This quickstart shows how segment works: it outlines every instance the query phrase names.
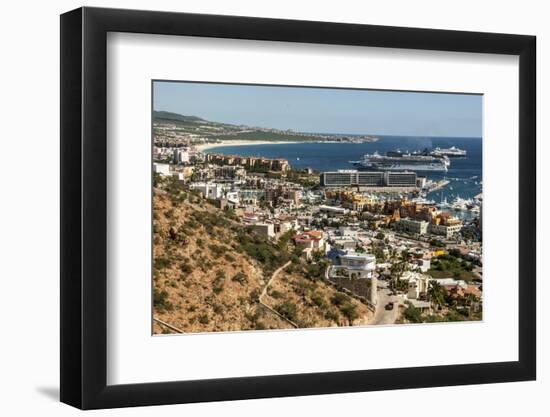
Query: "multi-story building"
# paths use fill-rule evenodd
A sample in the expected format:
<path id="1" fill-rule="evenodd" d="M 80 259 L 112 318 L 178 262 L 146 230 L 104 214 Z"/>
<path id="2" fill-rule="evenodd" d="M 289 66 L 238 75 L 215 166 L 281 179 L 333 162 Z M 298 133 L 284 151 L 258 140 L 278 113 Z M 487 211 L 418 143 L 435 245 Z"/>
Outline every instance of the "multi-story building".
<path id="1" fill-rule="evenodd" d="M 243 167 L 237 166 L 226 165 L 222 166 L 217 166 L 212 169 L 214 178 L 234 179 L 239 178 L 243 178 L 246 176 L 246 172 Z"/>
<path id="2" fill-rule="evenodd" d="M 344 187 L 348 186 L 357 185 L 357 171 L 351 170 L 341 170 L 334 172 L 323 172 L 320 177 L 320 185 L 327 187 Z"/>
<path id="3" fill-rule="evenodd" d="M 336 249 L 345 250 L 350 250 L 354 249 L 357 245 L 357 243 L 355 239 L 348 237 L 334 237 L 331 239 L 331 243 Z"/>
<path id="4" fill-rule="evenodd" d="M 184 163 L 188 163 L 190 159 L 189 151 L 185 148 L 174 148 L 173 153 L 173 163 L 177 164 Z"/>
<path id="5" fill-rule="evenodd" d="M 376 257 L 372 254 L 361 254 L 350 250 L 343 254 L 336 257 L 338 264 L 332 267 L 337 270 L 340 269 L 346 271 L 349 277 L 364 278 L 373 278 L 376 267 Z"/>
<path id="6" fill-rule="evenodd" d="M 224 197 L 224 194 L 230 190 L 229 186 L 224 184 L 210 183 L 192 183 L 189 187 L 193 190 L 198 190 L 202 194 L 204 198 L 213 199 L 218 199 Z"/>
<path id="7" fill-rule="evenodd" d="M 271 238 L 275 237 L 275 229 L 274 224 L 270 223 L 256 223 L 249 226 L 252 230 L 262 236 L 266 237 Z"/>
<path id="8" fill-rule="evenodd" d="M 416 220 L 405 218 L 396 222 L 395 227 L 399 230 L 421 235 L 426 234 L 428 230 L 428 222 L 421 220 Z"/>
<path id="9" fill-rule="evenodd" d="M 413 300 L 418 299 L 426 295 L 429 289 L 430 283 L 432 279 L 431 276 L 420 273 L 410 271 L 406 271 L 401 275 L 400 279 L 408 282 L 407 298 Z"/>
<path id="10" fill-rule="evenodd" d="M 296 222 L 294 221 L 280 221 L 274 223 L 274 231 L 276 235 L 281 235 L 287 232 L 296 228 Z"/>
<path id="11" fill-rule="evenodd" d="M 309 232 L 304 232 L 295 236 L 294 238 L 296 245 L 297 245 L 305 249 L 320 250 L 324 249 L 325 243 L 322 231 L 307 231 Z"/>
<path id="12" fill-rule="evenodd" d="M 337 170 L 339 171 L 323 172 L 320 177 L 320 185 L 327 187 L 396 187 L 417 188 L 417 177 L 415 172 L 389 172 L 377 171 L 369 172 L 353 170 Z"/>
<path id="13" fill-rule="evenodd" d="M 287 194 L 287 198 L 290 200 L 292 200 L 295 206 L 298 207 L 301 205 L 301 191 L 297 190 L 289 190 Z"/>
<path id="14" fill-rule="evenodd" d="M 233 155 L 216 154 L 212 153 L 205 156 L 207 162 L 211 162 L 217 164 L 234 165 L 238 165 L 253 169 L 262 169 L 282 172 L 287 171 L 290 167 L 287 160 L 283 159 L 271 159 L 263 157 L 244 157 Z"/>
<path id="15" fill-rule="evenodd" d="M 167 176 L 171 175 L 170 166 L 169 164 L 155 163 L 153 165 L 153 169 L 154 173 L 161 174 L 159 175 Z"/>
<path id="16" fill-rule="evenodd" d="M 451 237 L 462 229 L 463 226 L 461 222 L 447 225 L 441 224 L 433 224 L 433 223 L 429 225 L 429 232 L 437 235 L 441 235 L 447 238 Z"/>
<path id="17" fill-rule="evenodd" d="M 385 180 L 385 186 L 390 187 L 411 187 L 416 188 L 417 184 L 416 182 L 417 178 L 416 173 L 412 172 L 384 172 Z"/>

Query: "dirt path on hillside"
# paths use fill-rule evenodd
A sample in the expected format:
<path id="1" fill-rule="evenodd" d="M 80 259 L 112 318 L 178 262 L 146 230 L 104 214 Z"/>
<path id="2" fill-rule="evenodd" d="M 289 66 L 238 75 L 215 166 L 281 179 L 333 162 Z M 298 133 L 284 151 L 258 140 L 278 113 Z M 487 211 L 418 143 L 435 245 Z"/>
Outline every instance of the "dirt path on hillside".
<path id="1" fill-rule="evenodd" d="M 262 301 L 262 298 L 266 295 L 268 288 L 272 282 L 277 276 L 285 268 L 291 264 L 291 261 L 289 261 L 275 271 L 274 272 L 264 287 L 258 299 L 259 304 L 261 305 L 269 311 L 276 315 L 283 320 L 291 325 L 295 328 L 299 327 L 298 325 L 284 316 Z"/>

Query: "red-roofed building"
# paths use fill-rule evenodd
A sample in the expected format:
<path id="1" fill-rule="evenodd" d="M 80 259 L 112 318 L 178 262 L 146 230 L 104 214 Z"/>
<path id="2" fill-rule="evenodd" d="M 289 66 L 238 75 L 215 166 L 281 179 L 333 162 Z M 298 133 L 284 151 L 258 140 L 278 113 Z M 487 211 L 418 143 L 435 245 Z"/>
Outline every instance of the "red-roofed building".
<path id="1" fill-rule="evenodd" d="M 472 295 L 480 299 L 482 295 L 482 293 L 480 289 L 477 286 L 469 284 L 465 290 L 464 289 L 464 294 L 465 296 Z"/>

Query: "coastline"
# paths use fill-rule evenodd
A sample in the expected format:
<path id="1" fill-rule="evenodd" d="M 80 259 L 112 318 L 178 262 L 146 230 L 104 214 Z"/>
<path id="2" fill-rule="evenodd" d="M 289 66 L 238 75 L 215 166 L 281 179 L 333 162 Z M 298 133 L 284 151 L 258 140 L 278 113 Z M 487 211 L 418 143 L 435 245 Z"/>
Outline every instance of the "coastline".
<path id="1" fill-rule="evenodd" d="M 356 161 L 362 154 L 371 153 L 377 150 L 383 152 L 403 146 L 418 148 L 424 143 L 425 138 L 417 137 L 387 137 L 382 141 L 362 143 L 343 143 L 339 146 L 329 142 L 306 142 L 298 140 L 271 140 L 259 139 L 221 140 L 220 143 L 212 143 L 195 145 L 195 149 L 202 152 L 239 155 L 262 156 L 269 158 L 278 158 L 287 159 L 290 165 L 297 169 L 310 168 L 320 172 L 353 169 L 349 161 Z M 450 184 L 443 189 L 433 190 L 430 194 L 430 198 L 437 201 L 443 201 L 446 197 L 450 202 L 457 196 L 468 199 L 473 197 L 481 192 L 482 188 L 479 181 L 482 176 L 482 151 L 481 142 L 475 141 L 471 142 L 461 139 L 435 138 L 432 146 L 445 146 L 455 145 L 469 150 L 468 158 L 454 160 L 447 173 L 430 172 L 422 175 L 436 181 L 446 179 L 450 180 Z M 308 146 L 301 146 L 302 143 L 308 143 Z M 266 146 L 270 144 L 278 146 Z"/>
<path id="2" fill-rule="evenodd" d="M 274 144 L 272 145 L 281 144 L 290 144 L 301 143 L 298 141 L 278 141 L 256 140 L 223 140 L 218 143 L 208 143 L 197 145 L 195 145 L 196 150 L 202 152 L 215 148 L 219 147 L 228 146 L 236 146 L 257 145 L 261 145 Z"/>

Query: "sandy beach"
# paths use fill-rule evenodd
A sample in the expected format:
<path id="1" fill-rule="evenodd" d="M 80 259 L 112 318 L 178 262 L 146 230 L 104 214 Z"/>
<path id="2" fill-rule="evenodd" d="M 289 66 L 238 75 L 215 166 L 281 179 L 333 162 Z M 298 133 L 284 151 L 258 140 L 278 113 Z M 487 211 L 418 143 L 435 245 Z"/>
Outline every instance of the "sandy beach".
<path id="1" fill-rule="evenodd" d="M 195 145 L 195 148 L 199 151 L 203 152 L 210 149 L 218 147 L 227 146 L 236 146 L 253 145 L 276 144 L 287 144 L 300 143 L 296 141 L 277 141 L 255 140 L 223 140 L 218 143 L 210 143 Z"/>

